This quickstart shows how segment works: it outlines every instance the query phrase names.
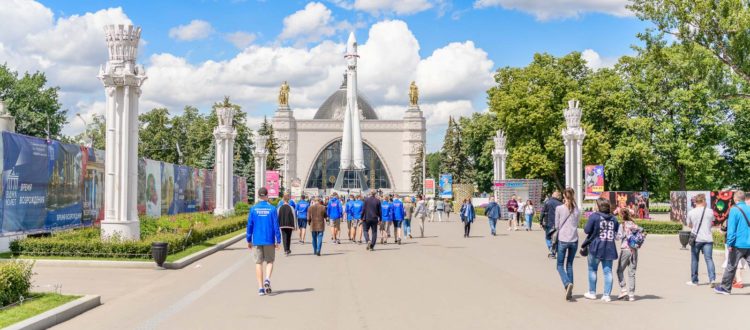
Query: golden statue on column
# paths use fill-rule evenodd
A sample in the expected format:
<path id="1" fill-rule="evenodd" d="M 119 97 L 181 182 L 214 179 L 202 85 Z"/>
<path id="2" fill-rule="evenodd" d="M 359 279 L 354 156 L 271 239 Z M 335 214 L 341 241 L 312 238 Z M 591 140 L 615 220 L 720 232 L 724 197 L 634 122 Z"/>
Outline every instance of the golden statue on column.
<path id="1" fill-rule="evenodd" d="M 278 100 L 280 106 L 288 106 L 289 104 L 289 94 L 290 90 L 289 86 L 285 80 L 281 85 L 279 93 Z"/>
<path id="2" fill-rule="evenodd" d="M 418 104 L 419 95 L 419 91 L 415 81 L 412 81 L 410 85 L 409 92 L 410 105 L 413 106 L 417 106 Z"/>

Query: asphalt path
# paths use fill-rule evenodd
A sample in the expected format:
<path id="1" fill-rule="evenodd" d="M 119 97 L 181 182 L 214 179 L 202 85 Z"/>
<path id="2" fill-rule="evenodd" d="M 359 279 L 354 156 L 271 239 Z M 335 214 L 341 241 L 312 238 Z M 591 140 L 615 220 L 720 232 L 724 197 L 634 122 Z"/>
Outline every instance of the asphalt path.
<path id="1" fill-rule="evenodd" d="M 365 246 L 342 241 L 340 245 L 330 243 L 327 231 L 321 257 L 313 256 L 311 244 L 293 243 L 291 257 L 278 254 L 272 281 L 274 294 L 258 297 L 252 258 L 244 240 L 181 270 L 86 268 L 35 266 L 37 290 L 60 290 L 64 293 L 97 294 L 102 295 L 103 305 L 60 325 L 56 329 L 473 329 L 685 329 L 749 329 L 750 289 L 735 290 L 731 297 L 713 294 L 708 286 L 688 287 L 690 260 L 689 252 L 680 249 L 676 236 L 649 236 L 640 253 L 637 277 L 636 301 L 589 301 L 581 296 L 587 289 L 586 261 L 578 256 L 575 261 L 575 302 L 566 302 L 554 261 L 547 258 L 542 230 L 507 232 L 505 222 L 498 223 L 498 236 L 490 236 L 486 220 L 482 217 L 474 224 L 471 238 L 463 238 L 463 225 L 459 222 L 427 223 L 426 238 L 404 239 L 402 245 L 378 244 L 374 252 L 365 251 Z M 701 282 L 706 282 L 705 264 L 701 262 Z M 721 273 L 722 256 L 716 258 L 717 271 Z M 601 270 L 597 293 L 602 294 Z M 615 277 L 613 295 L 620 291 Z"/>

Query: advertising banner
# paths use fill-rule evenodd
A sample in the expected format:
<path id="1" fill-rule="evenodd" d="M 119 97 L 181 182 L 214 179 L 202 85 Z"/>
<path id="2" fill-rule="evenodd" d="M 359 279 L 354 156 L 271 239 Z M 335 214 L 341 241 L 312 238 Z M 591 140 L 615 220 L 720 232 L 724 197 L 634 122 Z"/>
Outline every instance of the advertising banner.
<path id="1" fill-rule="evenodd" d="M 451 174 L 441 174 L 439 185 L 439 197 L 442 198 L 449 198 L 449 199 L 453 198 L 453 180 Z"/>
<path id="2" fill-rule="evenodd" d="M 585 168 L 585 200 L 594 200 L 600 197 L 600 196 L 604 190 L 604 165 L 587 165 Z"/>
<path id="3" fill-rule="evenodd" d="M 618 215 L 623 211 L 628 210 L 636 219 L 650 219 L 649 210 L 649 192 L 638 192 L 616 191 L 611 192 L 603 192 L 601 197 L 608 199 L 614 209 L 613 214 Z"/>
<path id="4" fill-rule="evenodd" d="M 541 211 L 542 203 L 542 197 L 543 181 L 536 179 L 510 179 L 495 181 L 494 186 L 497 193 L 498 203 L 501 207 L 501 215 L 504 219 L 509 217 L 507 210 L 507 203 L 514 195 L 517 202 L 524 203 L 531 201 L 536 211 Z"/>
<path id="5" fill-rule="evenodd" d="M 727 219 L 731 208 L 734 204 L 734 191 L 712 191 L 711 194 L 711 199 L 710 204 L 713 210 L 715 218 L 714 226 L 719 226 L 723 224 Z"/>
<path id="6" fill-rule="evenodd" d="M 2 132 L 3 150 L 3 170 L 2 175 L 3 199 L 2 230 L 4 234 L 17 233 L 27 231 L 38 231 L 44 228 L 46 216 L 46 201 L 49 176 L 49 166 L 48 147 L 46 141 L 42 139 Z"/>
<path id="7" fill-rule="evenodd" d="M 154 160 L 145 159 L 145 187 L 144 191 L 146 211 L 146 215 L 153 217 L 161 217 L 161 186 L 162 182 L 161 177 L 161 173 L 162 163 Z"/>
<path id="8" fill-rule="evenodd" d="M 161 212 L 162 215 L 170 215 L 174 214 L 174 206 L 173 206 L 175 190 L 175 178 L 174 165 L 166 163 L 161 163 L 161 203 L 162 207 Z"/>
<path id="9" fill-rule="evenodd" d="M 670 191 L 670 220 L 675 222 L 679 222 L 685 225 L 687 218 L 687 196 L 685 191 Z"/>
<path id="10" fill-rule="evenodd" d="M 298 200 L 301 198 L 302 192 L 302 186 L 300 178 L 296 178 L 291 181 L 290 193 L 293 200 Z"/>
<path id="11" fill-rule="evenodd" d="M 187 166 L 175 165 L 171 165 L 174 166 L 175 176 L 175 186 L 174 190 L 173 211 L 169 214 L 175 214 L 187 212 L 187 205 L 186 196 L 188 188 L 188 182 L 190 178 L 191 174 Z"/>
<path id="12" fill-rule="evenodd" d="M 104 214 L 104 152 L 102 151 L 84 147 L 83 155 L 84 177 L 84 182 L 82 210 L 82 226 L 90 226 L 103 220 Z"/>
<path id="13" fill-rule="evenodd" d="M 80 227 L 82 223 L 83 178 L 83 154 L 80 146 L 61 143 L 57 141 L 52 141 L 48 144 L 49 174 L 46 202 L 47 211 L 44 229 L 60 229 L 74 227 Z"/>
<path id="14" fill-rule="evenodd" d="M 435 179 L 431 178 L 427 178 L 424 182 L 424 189 L 425 197 L 428 198 L 434 198 L 435 196 Z"/>
<path id="15" fill-rule="evenodd" d="M 265 186 L 268 190 L 269 198 L 278 198 L 280 191 L 280 173 L 277 171 L 268 170 L 270 171 L 266 171 L 266 179 Z"/>

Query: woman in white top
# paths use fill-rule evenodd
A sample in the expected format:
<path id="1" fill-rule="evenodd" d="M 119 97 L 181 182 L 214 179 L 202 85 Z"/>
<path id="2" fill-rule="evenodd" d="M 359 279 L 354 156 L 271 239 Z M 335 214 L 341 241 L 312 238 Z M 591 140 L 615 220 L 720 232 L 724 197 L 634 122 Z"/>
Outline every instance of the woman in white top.
<path id="1" fill-rule="evenodd" d="M 534 206 L 532 200 L 527 200 L 527 202 L 523 208 L 524 213 L 526 220 L 526 231 L 531 231 L 532 227 L 532 221 L 534 213 Z"/>

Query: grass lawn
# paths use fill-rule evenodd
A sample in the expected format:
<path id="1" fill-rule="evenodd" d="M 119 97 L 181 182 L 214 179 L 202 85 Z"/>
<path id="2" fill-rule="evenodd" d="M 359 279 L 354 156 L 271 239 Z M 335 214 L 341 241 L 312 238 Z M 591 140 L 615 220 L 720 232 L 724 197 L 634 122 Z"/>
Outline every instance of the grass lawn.
<path id="1" fill-rule="evenodd" d="M 245 232 L 245 228 L 222 236 L 215 237 L 199 244 L 194 245 L 178 253 L 168 255 L 166 261 L 169 262 L 173 262 L 189 255 L 214 246 L 222 242 Z M 76 257 L 54 256 L 37 256 L 21 255 L 14 258 L 23 259 L 36 259 L 59 260 L 97 260 L 120 261 L 142 261 L 146 262 L 151 261 L 150 259 L 138 258 L 118 258 L 96 257 Z M 10 259 L 14 257 L 9 251 L 4 253 L 0 253 L 0 259 Z"/>
<path id="2" fill-rule="evenodd" d="M 17 306 L 11 307 L 5 310 L 0 311 L 0 328 L 3 328 L 37 315 L 79 298 L 80 296 L 61 295 L 56 293 L 41 293 L 33 295 L 34 299 Z"/>

